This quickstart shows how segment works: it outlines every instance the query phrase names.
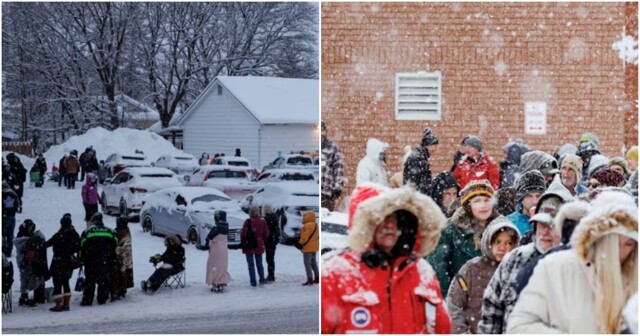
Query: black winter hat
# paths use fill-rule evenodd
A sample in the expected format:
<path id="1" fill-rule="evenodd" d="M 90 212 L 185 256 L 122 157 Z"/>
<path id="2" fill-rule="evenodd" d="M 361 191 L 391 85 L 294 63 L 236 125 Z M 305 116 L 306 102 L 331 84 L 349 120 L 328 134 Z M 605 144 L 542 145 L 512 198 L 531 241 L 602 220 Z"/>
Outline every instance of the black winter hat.
<path id="1" fill-rule="evenodd" d="M 586 141 L 588 142 L 584 142 L 580 143 L 576 154 L 579 156 L 589 153 L 594 154 L 600 154 L 600 151 L 598 146 L 595 142 L 591 141 Z"/>
<path id="2" fill-rule="evenodd" d="M 456 195 L 460 190 L 460 188 L 452 173 L 447 171 L 438 174 L 433 180 L 431 185 L 431 189 L 429 195 L 441 208 L 442 206 L 442 195 L 446 189 L 453 187 L 457 188 Z"/>
<path id="3" fill-rule="evenodd" d="M 435 145 L 439 143 L 437 138 L 429 127 L 428 127 L 423 130 L 423 136 L 421 141 L 421 145 L 424 146 Z"/>
<path id="4" fill-rule="evenodd" d="M 98 213 L 93 214 L 91 218 L 91 222 L 94 224 L 103 224 L 103 217 L 101 213 L 100 212 L 96 212 Z"/>
<path id="5" fill-rule="evenodd" d="M 536 170 L 531 170 L 522 174 L 518 179 L 516 190 L 516 200 L 519 204 L 527 194 L 531 192 L 537 192 L 544 193 L 546 190 L 546 184 L 545 179 L 543 175 L 540 171 Z"/>
<path id="6" fill-rule="evenodd" d="M 61 226 L 66 227 L 70 226 L 72 225 L 72 221 L 71 214 L 67 213 L 65 213 L 60 220 L 60 222 Z"/>
<path id="7" fill-rule="evenodd" d="M 226 223 L 227 219 L 227 215 L 225 211 L 221 210 L 217 210 L 214 214 L 214 219 L 216 223 L 221 223 L 219 222 Z"/>
<path id="8" fill-rule="evenodd" d="M 482 150 L 482 141 L 479 137 L 475 136 L 468 136 L 463 142 L 463 144 L 474 148 L 481 152 Z"/>
<path id="9" fill-rule="evenodd" d="M 322 120 L 321 125 L 322 130 L 327 130 L 328 128 L 325 122 L 323 121 Z"/>

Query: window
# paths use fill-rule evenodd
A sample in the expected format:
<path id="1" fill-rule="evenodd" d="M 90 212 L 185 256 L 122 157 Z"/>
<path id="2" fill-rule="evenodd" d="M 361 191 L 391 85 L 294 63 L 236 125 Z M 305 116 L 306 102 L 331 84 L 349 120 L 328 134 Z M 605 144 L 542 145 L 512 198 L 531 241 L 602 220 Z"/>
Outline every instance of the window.
<path id="1" fill-rule="evenodd" d="M 396 83 L 395 114 L 396 120 L 441 120 L 442 97 L 441 86 L 441 74 L 438 70 L 437 72 L 396 73 Z"/>
<path id="2" fill-rule="evenodd" d="M 223 91 L 222 86 L 218 85 L 217 86 L 217 93 L 218 95 L 222 95 L 223 93 Z"/>

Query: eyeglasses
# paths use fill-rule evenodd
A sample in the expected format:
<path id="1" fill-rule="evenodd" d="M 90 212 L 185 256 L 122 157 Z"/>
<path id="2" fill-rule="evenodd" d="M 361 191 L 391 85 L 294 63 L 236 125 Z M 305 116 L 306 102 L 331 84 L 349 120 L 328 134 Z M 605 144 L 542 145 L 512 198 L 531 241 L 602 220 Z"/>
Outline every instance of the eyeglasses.
<path id="1" fill-rule="evenodd" d="M 591 182 L 587 185 L 588 187 L 597 188 L 601 186 L 602 185 L 598 182 Z"/>

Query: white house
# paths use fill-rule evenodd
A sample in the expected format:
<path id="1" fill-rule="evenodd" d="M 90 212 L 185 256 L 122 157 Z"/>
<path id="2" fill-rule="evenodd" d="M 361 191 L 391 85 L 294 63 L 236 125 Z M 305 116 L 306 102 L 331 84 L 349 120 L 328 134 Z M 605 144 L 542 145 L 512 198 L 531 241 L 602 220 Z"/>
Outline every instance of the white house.
<path id="1" fill-rule="evenodd" d="M 182 128 L 183 136 L 183 150 L 199 158 L 204 151 L 212 156 L 216 153 L 224 153 L 228 156 L 233 156 L 236 148 L 240 148 L 243 157 L 248 159 L 257 170 L 272 161 L 280 154 L 286 154 L 292 151 L 318 152 L 319 148 L 319 81 L 311 79 L 295 79 L 264 77 L 241 77 L 219 76 L 205 89 L 184 114 L 176 124 Z"/>

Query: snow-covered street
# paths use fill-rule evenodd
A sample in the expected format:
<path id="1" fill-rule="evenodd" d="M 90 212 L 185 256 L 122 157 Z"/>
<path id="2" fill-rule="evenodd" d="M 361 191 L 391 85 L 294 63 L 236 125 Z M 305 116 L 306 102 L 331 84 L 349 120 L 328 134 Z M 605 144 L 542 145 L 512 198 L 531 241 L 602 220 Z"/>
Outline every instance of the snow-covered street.
<path id="1" fill-rule="evenodd" d="M 81 293 L 73 292 L 70 313 L 53 313 L 48 310 L 53 304 L 46 304 L 31 308 L 18 306 L 20 280 L 16 265 L 13 288 L 13 312 L 2 316 L 2 332 L 21 333 L 87 333 L 98 332 L 121 333 L 129 332 L 224 333 L 318 333 L 319 286 L 301 286 L 305 279 L 302 254 L 292 246 L 279 245 L 276 254 L 276 282 L 262 287 L 250 288 L 247 267 L 244 255 L 238 250 L 229 250 L 229 271 L 232 279 L 225 294 L 212 294 L 205 282 L 205 269 L 208 253 L 197 249 L 192 245 L 185 245 L 186 257 L 187 287 L 174 290 L 162 288 L 154 294 L 144 294 L 138 284 L 152 273 L 154 268 L 148 261 L 150 256 L 164 251 L 163 238 L 143 233 L 139 223 L 129 223 L 133 241 L 134 276 L 136 287 L 129 289 L 125 299 L 99 306 L 96 302 L 90 307 L 79 307 Z M 16 228 L 26 218 L 32 219 L 48 239 L 58 230 L 60 217 L 67 212 L 71 213 L 76 230 L 80 232 L 84 229 L 84 212 L 80 195 L 81 183 L 76 184 L 76 190 L 69 190 L 49 181 L 41 188 L 30 188 L 25 183 L 24 206 L 23 213 L 16 216 Z M 115 228 L 115 217 L 105 216 L 105 225 Z M 193 328 L 188 323 L 180 325 L 181 317 L 192 322 Z M 72 288 L 77 276 L 77 270 L 71 280 Z M 15 248 L 11 260 L 15 264 Z M 45 287 L 53 286 L 50 279 Z M 47 258 L 51 261 L 51 249 Z M 292 315 L 286 312 L 299 312 Z M 268 317 L 281 316 L 273 319 Z"/>

